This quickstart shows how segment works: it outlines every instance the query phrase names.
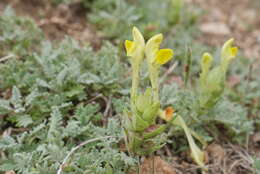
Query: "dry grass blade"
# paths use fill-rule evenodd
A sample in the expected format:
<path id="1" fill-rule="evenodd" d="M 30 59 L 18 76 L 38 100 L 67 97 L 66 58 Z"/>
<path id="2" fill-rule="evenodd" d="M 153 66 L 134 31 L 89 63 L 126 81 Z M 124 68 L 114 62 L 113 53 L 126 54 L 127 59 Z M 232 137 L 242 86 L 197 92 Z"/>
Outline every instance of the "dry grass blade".
<path id="1" fill-rule="evenodd" d="M 0 57 L 0 62 L 3 62 L 11 58 L 16 57 L 13 55 L 8 55 L 6 56 L 5 56 L 1 58 Z"/>
<path id="2" fill-rule="evenodd" d="M 71 149 L 71 150 L 64 159 L 60 166 L 59 167 L 58 172 L 57 170 L 57 174 L 61 174 L 64 166 L 65 166 L 67 161 L 72 154 L 81 147 L 87 145 L 85 144 L 89 144 L 89 143 L 104 139 L 112 138 L 116 138 L 113 136 L 106 136 L 104 137 L 96 138 L 88 140 L 84 142 L 83 142 L 77 146 Z"/>

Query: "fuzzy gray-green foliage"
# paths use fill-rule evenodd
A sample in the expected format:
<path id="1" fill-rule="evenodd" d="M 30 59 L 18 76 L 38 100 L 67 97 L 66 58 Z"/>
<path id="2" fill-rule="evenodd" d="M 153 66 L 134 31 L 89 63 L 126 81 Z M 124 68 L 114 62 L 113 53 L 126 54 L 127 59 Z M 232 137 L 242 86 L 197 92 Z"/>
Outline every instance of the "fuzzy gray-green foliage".
<path id="1" fill-rule="evenodd" d="M 12 88 L 12 97 L 6 100 L 2 98 L 1 102 L 3 106 L 1 110 L 5 113 L 9 111 L 10 113 L 8 119 L 16 121 L 22 114 L 24 118 L 29 114 L 34 122 L 43 118 L 50 113 L 51 106 L 58 105 L 62 105 L 66 103 L 85 101 L 89 98 L 94 97 L 99 93 L 102 92 L 104 96 L 111 95 L 114 93 L 120 93 L 126 83 L 127 85 L 127 79 L 123 79 L 125 66 L 120 60 L 116 53 L 116 49 L 110 44 L 106 44 L 97 54 L 93 55 L 93 52 L 90 47 L 80 48 L 71 38 L 63 41 L 58 47 L 54 47 L 50 42 L 43 42 L 42 47 L 39 53 L 34 52 L 30 55 L 25 56 L 25 61 L 13 59 L 0 66 L 1 70 L 0 82 L 5 85 L 1 86 L 1 90 Z"/>
<path id="2" fill-rule="evenodd" d="M 128 167 L 135 164 L 135 160 L 127 155 L 119 149 L 119 142 L 122 138 L 120 123 L 118 117 L 108 118 L 103 118 L 104 104 L 98 100 L 90 100 L 100 95 L 104 98 L 114 95 L 121 95 L 121 90 L 127 88 L 128 80 L 124 75 L 128 73 L 126 70 L 126 64 L 119 58 L 117 48 L 106 42 L 99 52 L 92 51 L 91 47 L 87 45 L 83 47 L 79 46 L 77 42 L 69 38 L 56 45 L 48 41 L 35 39 L 34 35 L 28 35 L 31 33 L 40 32 L 32 20 L 21 18 L 14 15 L 8 15 L 11 9 L 7 9 L 4 15 L 0 17 L 1 21 L 9 21 L 6 26 L 1 25 L 0 29 L 2 36 L 1 44 L 5 46 L 4 51 L 8 50 L 16 56 L 0 64 L 0 90 L 2 94 L 0 101 L 0 114 L 3 118 L 0 123 L 1 130 L 6 131 L 8 127 L 19 128 L 26 128 L 20 133 L 2 136 L 0 140 L 0 151 L 2 151 L 0 162 L 0 171 L 14 170 L 19 174 L 46 174 L 46 171 L 51 174 L 56 172 L 61 162 L 73 147 L 86 140 L 109 135 L 117 138 L 99 141 L 89 144 L 75 152 L 64 169 L 64 173 L 76 174 L 83 173 L 107 173 L 108 170 L 114 173 L 125 173 Z M 30 49 L 23 45 L 25 41 L 36 49 Z M 18 33 L 17 32 L 15 37 L 10 36 L 12 29 L 16 29 Z M 19 51 L 12 48 L 16 45 L 20 46 Z M 108 121 L 104 125 L 104 120 Z"/>
<path id="3" fill-rule="evenodd" d="M 56 172 L 61 162 L 73 147 L 79 142 L 96 137 L 100 137 L 108 135 L 112 135 L 118 137 L 113 139 L 96 142 L 87 145 L 76 152 L 73 155 L 69 161 L 69 165 L 64 169 L 65 173 L 75 174 L 87 172 L 88 173 L 106 173 L 108 168 L 116 173 L 124 173 L 127 165 L 133 165 L 135 161 L 117 148 L 116 148 L 121 136 L 121 129 L 116 119 L 110 119 L 106 129 L 100 128 L 94 124 L 96 114 L 91 113 L 92 106 L 77 107 L 75 113 L 66 121 L 66 125 L 64 125 L 64 116 L 59 108 L 60 107 L 52 107 L 52 111 L 49 118 L 31 130 L 12 137 L 8 136 L 4 136 L 0 141 L 0 149 L 9 154 L 7 157 L 1 159 L 0 171 L 14 170 L 18 173 L 28 174 L 29 173 L 40 173 L 44 174 L 47 170 L 51 174 Z M 94 112 L 98 112 L 97 108 L 95 108 Z M 82 108 L 86 112 L 81 112 Z M 87 111 L 90 115 L 86 115 Z M 86 118 L 85 121 L 82 117 Z M 86 119 L 90 119 L 87 122 Z"/>
<path id="4" fill-rule="evenodd" d="M 80 46 L 74 39 L 67 38 L 60 43 L 54 44 L 43 39 L 41 31 L 31 19 L 16 16 L 9 7 L 0 18 L 0 56 L 15 55 L 10 59 L 0 63 L 0 129 L 5 135 L 0 138 L 0 172 L 4 171 L 13 170 L 18 174 L 38 174 L 55 173 L 62 161 L 72 148 L 84 141 L 94 138 L 110 135 L 118 138 L 99 141 L 86 145 L 74 153 L 64 169 L 64 173 L 72 174 L 89 173 L 107 174 L 111 173 L 120 174 L 126 173 L 129 167 L 135 165 L 136 161 L 118 148 L 122 142 L 122 130 L 119 117 L 127 105 L 130 85 L 129 73 L 130 69 L 124 56 L 121 56 L 119 49 L 107 41 L 98 52 L 93 51 L 89 45 Z M 184 117 L 188 125 L 209 140 L 223 135 L 219 128 L 224 128 L 226 137 L 241 142 L 253 129 L 253 123 L 259 123 L 259 85 L 258 71 L 254 70 L 248 83 L 242 83 L 231 89 L 226 88 L 226 93 L 213 109 L 205 113 L 200 112 L 196 92 L 192 86 L 185 89 L 181 88 L 174 84 L 165 85 L 161 90 L 161 102 L 164 107 L 172 105 L 177 112 Z M 142 0 L 135 4 L 125 0 L 120 4 L 116 0 L 102 1 L 85 1 L 86 5 L 92 9 L 91 20 L 97 22 L 103 32 L 107 32 L 107 37 L 116 38 L 128 37 L 130 30 L 129 24 L 134 23 L 144 29 L 151 19 L 154 19 L 157 14 L 150 16 L 151 10 L 159 3 L 165 9 L 169 8 L 157 0 L 151 0 L 149 6 L 145 7 Z M 175 48 L 176 58 L 184 66 L 188 47 L 193 42 L 191 35 L 194 31 L 192 25 L 197 15 L 185 16 L 181 10 L 173 14 L 166 14 L 167 10 L 160 10 L 157 21 L 162 20 L 162 25 L 156 22 L 150 25 L 160 27 L 148 34 L 153 34 L 154 31 L 166 31 L 168 27 L 175 26 L 168 34 L 167 43 L 170 48 Z M 206 48 L 196 44 L 192 44 L 193 54 L 191 76 L 195 78 L 199 70 L 197 64 L 200 53 Z M 247 78 L 246 63 L 231 68 L 231 74 L 237 74 L 242 80 Z M 107 118 L 106 107 L 110 101 L 111 117 Z M 169 133 L 175 136 L 184 137 L 180 130 L 178 135 L 174 127 L 174 132 Z M 183 70 L 179 68 L 174 72 L 181 76 Z M 165 15 L 175 16 L 174 21 L 170 21 Z M 180 139 L 174 139 L 175 144 L 183 145 Z M 174 7 L 182 9 L 182 5 L 176 3 Z M 122 16 L 118 16 L 122 11 L 126 12 Z M 254 119 L 249 119 L 247 115 L 252 115 Z M 118 23 L 122 24 L 115 29 Z M 12 130 L 10 135 L 7 133 Z"/>
<path id="5" fill-rule="evenodd" d="M 169 105 L 173 106 L 176 111 L 185 118 L 188 125 L 199 132 L 204 132 L 207 139 L 209 135 L 213 138 L 222 138 L 217 136 L 226 135 L 228 137 L 232 137 L 233 141 L 236 141 L 240 143 L 243 143 L 248 135 L 253 132 L 253 121 L 248 118 L 247 115 L 248 111 L 247 108 L 234 102 L 229 101 L 226 97 L 222 97 L 222 99 L 210 110 L 206 111 L 201 111 L 198 101 L 198 96 L 195 91 L 185 89 L 181 89 L 176 85 L 167 85 L 163 87 L 161 92 L 163 97 L 161 98 L 162 102 L 165 106 Z M 223 126 L 225 129 L 218 129 L 218 126 Z M 209 129 L 203 129 L 207 127 Z"/>
<path id="6" fill-rule="evenodd" d="M 161 1 L 155 0 L 144 1 L 140 0 L 136 1 L 126 0 L 105 0 L 107 1 L 99 0 L 92 1 L 86 0 L 82 0 L 86 7 L 91 8 L 92 12 L 88 16 L 89 20 L 96 25 L 99 30 L 101 34 L 108 38 L 115 39 L 126 39 L 130 34 L 129 27 L 136 26 L 144 33 L 145 37 L 149 38 L 156 33 L 161 32 L 165 33 L 170 31 L 172 27 L 182 26 L 181 29 L 187 31 L 185 27 L 192 27 L 192 25 L 196 20 L 198 13 L 194 10 L 188 10 L 184 4 L 184 0 L 165 0 Z"/>
<path id="7" fill-rule="evenodd" d="M 21 55 L 25 54 L 28 50 L 33 48 L 33 43 L 37 43 L 42 36 L 43 36 L 36 24 L 34 23 L 32 19 L 28 18 L 19 18 L 15 17 L 15 13 L 12 8 L 8 7 L 7 7 L 0 17 L 0 56 L 2 56 L 5 54 L 16 54 L 16 53 Z"/>

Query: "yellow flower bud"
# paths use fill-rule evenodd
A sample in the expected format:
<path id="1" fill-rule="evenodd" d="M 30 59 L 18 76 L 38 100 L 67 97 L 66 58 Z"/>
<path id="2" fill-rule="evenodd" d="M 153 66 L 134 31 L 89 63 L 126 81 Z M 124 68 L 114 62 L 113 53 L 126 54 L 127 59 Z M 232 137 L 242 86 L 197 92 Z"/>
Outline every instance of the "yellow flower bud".
<path id="1" fill-rule="evenodd" d="M 211 55 L 212 54 L 206 53 L 204 53 L 201 59 L 201 67 L 202 71 L 200 75 L 200 80 L 201 78 L 202 83 L 204 83 L 206 79 L 206 77 L 208 74 L 210 68 L 212 64 L 213 58 Z"/>
<path id="2" fill-rule="evenodd" d="M 204 53 L 202 57 L 201 65 L 203 69 L 207 70 L 211 67 L 213 59 L 214 58 L 210 55 L 212 54 L 206 53 Z"/>
<path id="3" fill-rule="evenodd" d="M 237 54 L 238 50 L 238 48 L 237 47 L 233 47 L 234 39 L 232 38 L 230 39 L 224 43 L 223 47 L 222 48 L 221 55 L 221 59 L 222 63 L 224 61 L 229 61 L 235 58 Z"/>
<path id="4" fill-rule="evenodd" d="M 225 42 L 222 48 L 221 55 L 221 67 L 224 74 L 225 74 L 231 61 L 237 56 L 238 49 L 237 47 L 233 47 L 233 45 L 234 39 L 232 38 Z"/>

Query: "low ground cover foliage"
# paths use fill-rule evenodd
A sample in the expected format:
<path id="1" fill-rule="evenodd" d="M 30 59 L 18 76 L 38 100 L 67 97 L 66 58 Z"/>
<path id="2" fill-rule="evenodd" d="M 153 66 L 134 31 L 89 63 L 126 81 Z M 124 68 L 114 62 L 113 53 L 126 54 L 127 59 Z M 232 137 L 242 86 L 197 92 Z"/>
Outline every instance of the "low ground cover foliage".
<path id="1" fill-rule="evenodd" d="M 190 15 L 184 14 L 182 9 L 187 8 L 180 0 L 168 1 L 164 4 L 157 1 L 151 1 L 146 8 L 144 1 L 94 1 L 82 1 L 86 7 L 92 10 L 88 17 L 97 27 L 104 37 L 109 38 L 113 43 L 105 41 L 99 51 L 94 51 L 88 43 L 83 45 L 68 37 L 60 42 L 54 43 L 45 39 L 42 32 L 37 26 L 32 19 L 16 16 L 12 8 L 7 8 L 0 18 L 0 57 L 11 56 L 0 63 L 0 131 L 2 135 L 0 139 L 0 172 L 13 170 L 20 174 L 52 174 L 56 173 L 61 163 L 71 149 L 86 140 L 106 136 L 114 136 L 104 141 L 96 141 L 84 146 L 74 153 L 63 168 L 63 173 L 74 174 L 84 173 L 113 174 L 127 173 L 138 165 L 139 159 L 138 155 L 149 154 L 159 149 L 166 143 L 176 150 L 175 155 L 188 150 L 191 140 L 185 140 L 193 130 L 200 138 L 195 137 L 196 148 L 203 150 L 203 145 L 214 141 L 223 142 L 244 143 L 252 132 L 260 126 L 259 115 L 260 106 L 257 100 L 260 96 L 258 70 L 251 66 L 252 62 L 246 61 L 240 53 L 232 64 L 225 62 L 221 70 L 218 66 L 225 56 L 219 49 L 213 49 L 194 43 L 193 32 L 194 22 L 197 16 L 197 11 Z M 148 65 L 138 62 L 138 73 L 140 77 L 139 90 L 132 90 L 131 83 L 132 66 L 136 66 L 125 54 L 124 49 L 115 43 L 121 43 L 125 38 L 131 40 L 131 28 L 133 24 L 140 27 L 146 40 L 155 34 L 161 32 L 166 33 L 164 47 L 174 49 L 174 62 L 168 50 L 161 52 L 162 57 L 157 55 L 157 45 L 146 46 L 147 54 L 151 61 Z M 144 98 L 149 100 L 148 104 L 154 112 L 149 114 L 153 117 L 147 126 L 133 124 L 134 128 L 125 126 L 125 114 L 134 115 L 140 115 L 143 119 L 144 108 L 139 106 L 145 104 Z M 152 124 L 158 124 L 157 114 L 160 110 L 162 114 L 160 118 L 165 121 L 162 130 L 148 135 L 149 145 L 144 147 L 134 141 Z M 236 75 L 242 80 L 248 80 L 231 87 L 227 86 L 227 76 Z M 223 50 L 227 47 L 228 59 L 234 59 L 236 52 L 230 42 Z M 171 112 L 170 118 L 183 118 L 173 126 L 163 113 L 167 111 Z M 128 55 L 133 57 L 133 50 L 141 46 L 132 46 L 133 42 L 128 42 L 126 50 Z M 177 83 L 170 79 L 178 75 L 185 82 Z M 201 158 L 193 157 L 195 162 L 202 167 Z M 154 65 L 154 49 L 158 60 L 158 67 Z M 160 4 L 164 10 L 152 12 Z M 213 56 L 209 54 L 201 55 L 207 49 Z M 124 136 L 130 136 L 129 141 L 124 141 Z M 161 21 L 161 23 L 150 23 L 150 21 Z M 168 7 L 177 10 L 169 12 Z M 126 128 L 131 133 L 126 135 Z M 124 10 L 124 16 L 119 15 Z M 171 67 L 177 67 L 170 72 Z M 168 65 L 162 67 L 167 61 Z M 210 69 L 211 63 L 214 68 Z M 137 136 L 132 139 L 132 135 Z"/>

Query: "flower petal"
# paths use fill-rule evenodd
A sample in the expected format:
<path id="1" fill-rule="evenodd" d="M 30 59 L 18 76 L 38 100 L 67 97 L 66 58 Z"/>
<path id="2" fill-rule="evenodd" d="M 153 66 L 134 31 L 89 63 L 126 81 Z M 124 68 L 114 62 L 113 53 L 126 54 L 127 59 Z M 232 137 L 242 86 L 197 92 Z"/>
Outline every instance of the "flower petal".
<path id="1" fill-rule="evenodd" d="M 173 54 L 174 54 L 172 49 L 160 49 L 156 54 L 155 58 L 155 62 L 161 65 L 162 65 L 168 62 L 173 56 Z"/>
<path id="2" fill-rule="evenodd" d="M 238 48 L 236 47 L 232 47 L 231 49 L 231 53 L 232 57 L 236 57 L 238 50 Z"/>
<path id="3" fill-rule="evenodd" d="M 145 45 L 145 41 L 143 36 L 140 31 L 139 31 L 137 27 L 133 27 L 132 33 L 134 42 L 139 46 L 144 47 Z"/>
<path id="4" fill-rule="evenodd" d="M 171 107 L 167 107 L 165 110 L 161 110 L 161 108 L 158 113 L 159 113 L 160 118 L 168 122 L 169 121 L 171 121 L 174 115 L 175 110 Z"/>
<path id="5" fill-rule="evenodd" d="M 222 51 L 222 55 L 223 54 L 228 50 L 229 50 L 229 48 L 233 45 L 234 39 L 235 38 L 230 38 L 232 39 L 227 40 L 224 44 L 221 51 Z"/>
<path id="6" fill-rule="evenodd" d="M 159 50 L 160 46 L 161 43 L 163 39 L 163 35 L 162 34 L 158 34 L 149 39 L 146 45 L 145 50 L 146 55 L 148 58 L 148 59 L 152 60 L 155 56 L 156 52 Z"/>
<path id="7" fill-rule="evenodd" d="M 173 116 L 174 110 L 172 107 L 167 107 L 165 110 L 165 117 L 166 115 L 165 119 L 166 121 L 170 121 L 171 120 Z"/>
<path id="8" fill-rule="evenodd" d="M 163 35 L 160 33 L 161 34 L 157 34 L 148 40 L 146 47 L 152 48 L 156 49 L 157 48 L 158 50 L 163 39 Z"/>
<path id="9" fill-rule="evenodd" d="M 125 42 L 125 46 L 127 54 L 127 56 L 131 56 L 133 52 L 135 47 L 135 43 L 133 41 L 127 40 Z"/>

